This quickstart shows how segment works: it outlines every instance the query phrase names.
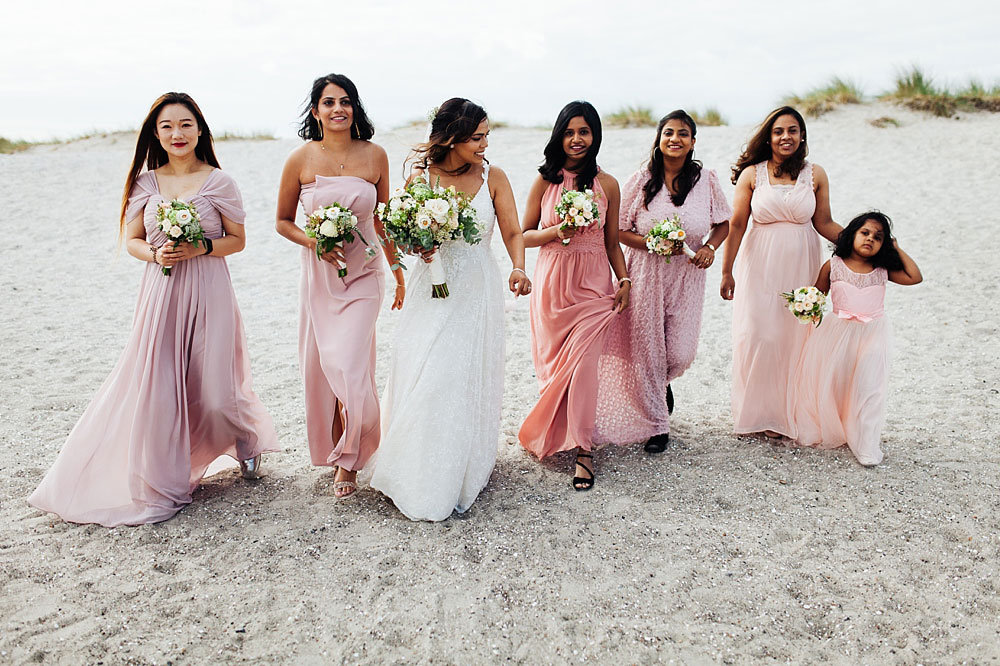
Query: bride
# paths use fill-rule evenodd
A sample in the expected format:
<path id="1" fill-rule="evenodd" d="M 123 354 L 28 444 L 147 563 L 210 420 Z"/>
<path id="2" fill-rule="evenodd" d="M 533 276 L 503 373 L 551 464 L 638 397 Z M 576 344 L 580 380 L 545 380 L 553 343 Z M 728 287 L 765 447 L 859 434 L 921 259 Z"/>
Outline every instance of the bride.
<path id="1" fill-rule="evenodd" d="M 450 294 L 447 298 L 433 298 L 427 264 L 434 251 L 426 252 L 408 281 L 407 304 L 397 325 L 389 379 L 382 402 L 382 439 L 370 482 L 372 487 L 386 494 L 410 520 L 442 520 L 468 509 L 489 480 L 497 455 L 504 373 L 504 322 L 502 276 L 490 250 L 494 227 L 498 227 L 513 265 L 507 284 L 515 295 L 527 295 L 532 288 L 524 269 L 524 247 L 511 186 L 503 170 L 490 166 L 483 156 L 488 145 L 489 125 L 485 109 L 465 99 L 453 98 L 443 102 L 432 121 L 428 141 L 415 149 L 414 176 L 423 175 L 431 185 L 451 186 L 471 196 L 483 237 L 475 246 L 457 240 L 439 248 Z"/>

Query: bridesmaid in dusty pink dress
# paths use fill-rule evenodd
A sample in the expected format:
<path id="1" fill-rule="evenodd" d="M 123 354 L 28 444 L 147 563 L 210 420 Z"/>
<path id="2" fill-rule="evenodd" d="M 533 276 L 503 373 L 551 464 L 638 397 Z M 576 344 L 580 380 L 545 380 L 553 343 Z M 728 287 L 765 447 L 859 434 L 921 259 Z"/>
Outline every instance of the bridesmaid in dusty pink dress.
<path id="1" fill-rule="evenodd" d="M 530 191 L 522 227 L 526 247 L 540 247 L 535 270 L 535 285 L 530 304 L 533 360 L 540 387 L 540 399 L 528 415 L 518 434 L 521 445 L 539 458 L 576 448 L 577 454 L 573 485 L 579 491 L 593 487 L 592 446 L 598 390 L 597 368 L 608 330 L 616 315 L 628 307 L 631 285 L 618 239 L 619 188 L 616 180 L 596 165 L 602 134 L 600 118 L 591 103 L 577 101 L 564 107 L 557 118 L 544 152 L 545 160 Z M 600 221 L 578 230 L 563 228 L 554 211 L 564 189 L 596 192 Z M 608 267 L 609 263 L 619 283 L 614 287 Z"/>
<path id="2" fill-rule="evenodd" d="M 733 169 L 733 181 L 736 187 L 729 239 L 726 245 L 720 290 L 723 299 L 733 300 L 732 407 L 735 433 L 762 433 L 771 439 L 796 436 L 791 410 L 795 400 L 792 377 L 810 329 L 788 315 L 780 293 L 813 283 L 820 267 L 820 235 L 834 243 L 842 228 L 831 219 L 828 177 L 822 168 L 807 161 L 806 126 L 800 113 L 787 105 L 771 112 L 751 139 Z"/>
<path id="3" fill-rule="evenodd" d="M 291 153 L 284 167 L 278 197 L 276 230 L 301 248 L 299 354 L 305 389 L 307 435 L 313 465 L 336 467 L 334 493 L 341 498 L 356 492 L 356 472 L 364 467 L 380 443 L 380 413 L 375 381 L 376 322 L 384 294 L 384 273 L 376 252 L 380 244 L 390 264 L 395 263 L 395 247 L 387 243 L 381 222 L 372 215 L 377 203 L 387 201 L 389 185 L 388 160 L 384 149 L 370 141 L 374 131 L 354 84 L 344 75 L 332 74 L 315 79 L 299 133 L 307 142 Z M 357 218 L 361 238 L 317 257 L 313 240 L 294 222 L 299 204 L 305 215 L 336 202 L 351 209 Z M 394 268 L 396 286 L 392 309 L 402 307 L 405 286 L 401 267 Z M 347 267 L 347 276 L 337 277 L 340 267 Z"/>
<path id="4" fill-rule="evenodd" d="M 726 238 L 731 210 L 714 171 L 705 169 L 693 158 L 697 127 L 690 115 L 679 109 L 660 120 L 647 166 L 633 174 L 624 187 L 619 224 L 629 274 L 635 281 L 630 309 L 612 326 L 600 367 L 600 392 L 598 400 L 597 441 L 622 444 L 646 440 L 646 452 L 663 452 L 669 439 L 669 416 L 673 408 L 672 382 L 692 365 L 698 345 L 705 290 L 706 269 L 713 264 L 716 250 Z M 689 247 L 696 252 L 695 257 L 674 256 L 668 264 L 664 258 L 646 250 L 646 236 L 655 224 L 676 214 L 681 219 Z"/>
<path id="5" fill-rule="evenodd" d="M 34 506 L 60 515 L 66 521 L 114 526 L 143 524 L 169 519 L 187 504 L 209 464 L 226 454 L 240 461 L 244 477 L 256 477 L 262 452 L 279 450 L 271 418 L 251 388 L 249 360 L 241 318 L 224 257 L 242 250 L 245 244 L 244 211 L 236 183 L 218 168 L 210 131 L 198 106 L 186 93 L 167 93 L 155 101 L 139 132 L 135 156 L 124 189 L 121 217 L 128 253 L 147 262 L 129 340 L 114 369 L 71 432 L 57 460 L 29 500 Z M 198 247 L 186 242 L 173 243 L 158 229 L 154 213 L 159 203 L 179 198 L 196 205 L 207 242 Z M 172 267 L 169 277 L 161 273 L 164 267 Z M 149 170 L 139 175 L 144 163 Z"/>

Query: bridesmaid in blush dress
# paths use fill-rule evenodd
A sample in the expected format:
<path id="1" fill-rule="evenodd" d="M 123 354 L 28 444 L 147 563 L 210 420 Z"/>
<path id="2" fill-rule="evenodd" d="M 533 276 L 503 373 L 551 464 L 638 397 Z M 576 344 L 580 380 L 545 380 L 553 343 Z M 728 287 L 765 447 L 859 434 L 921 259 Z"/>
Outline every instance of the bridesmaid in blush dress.
<path id="1" fill-rule="evenodd" d="M 736 185 L 729 239 L 726 246 L 720 290 L 723 299 L 734 301 L 733 312 L 732 408 L 735 433 L 762 433 L 772 439 L 797 436 L 791 412 L 794 405 L 793 375 L 810 329 L 789 316 L 780 293 L 813 284 L 821 263 L 820 235 L 834 243 L 842 228 L 831 219 L 828 177 L 822 168 L 807 161 L 806 126 L 800 113 L 787 105 L 770 112 L 733 168 L 733 181 Z"/>
<path id="2" fill-rule="evenodd" d="M 242 250 L 245 244 L 244 212 L 237 184 L 219 169 L 207 123 L 193 99 L 184 93 L 166 93 L 156 100 L 140 129 L 134 158 L 124 189 L 121 217 L 128 253 L 146 262 L 130 338 L 112 373 L 98 391 L 69 436 L 57 460 L 28 501 L 36 507 L 77 523 L 97 523 L 109 527 L 157 522 L 170 518 L 192 500 L 192 493 L 212 461 L 225 454 L 239 459 L 244 477 L 256 478 L 262 452 L 277 451 L 277 439 L 270 416 L 251 388 L 249 359 L 242 322 L 224 257 Z M 157 205 L 177 198 L 196 206 L 207 243 L 170 242 L 156 225 Z M 149 170 L 139 174 L 144 162 Z"/>
<path id="3" fill-rule="evenodd" d="M 315 79 L 299 133 L 306 143 L 291 153 L 284 167 L 279 190 L 276 229 L 283 236 L 301 246 L 299 357 L 305 387 L 306 423 L 312 464 L 336 467 L 334 494 L 343 498 L 356 491 L 356 472 L 364 467 L 380 443 L 380 411 L 375 385 L 375 327 L 385 288 L 383 269 L 374 252 L 380 244 L 390 264 L 395 263 L 395 247 L 385 242 L 383 225 L 373 214 L 376 204 L 388 200 L 388 160 L 384 149 L 370 141 L 375 131 L 365 112 L 354 84 L 344 75 L 332 74 Z M 361 238 L 333 249 L 320 259 L 315 252 L 316 241 L 295 224 L 296 208 L 301 204 L 304 215 L 336 202 L 351 209 L 357 218 Z M 392 309 L 401 308 L 405 289 L 401 267 L 394 268 L 396 286 Z M 340 267 L 347 267 L 347 276 L 337 277 Z"/>
<path id="4" fill-rule="evenodd" d="M 576 468 L 572 484 L 577 491 L 593 487 L 592 449 L 598 392 L 598 364 L 610 326 L 616 315 L 628 307 L 631 286 L 618 238 L 619 187 L 616 180 L 596 165 L 602 137 L 600 117 L 592 105 L 578 100 L 565 106 L 558 115 L 544 152 L 545 160 L 531 189 L 522 226 L 526 247 L 540 247 L 536 268 L 536 287 L 530 302 L 533 359 L 541 395 L 517 433 L 523 447 L 539 458 L 576 448 Z M 562 229 L 554 208 L 560 201 L 563 190 L 595 191 L 600 219 L 587 227 Z M 609 263 L 617 279 L 617 288 L 612 284 Z"/>

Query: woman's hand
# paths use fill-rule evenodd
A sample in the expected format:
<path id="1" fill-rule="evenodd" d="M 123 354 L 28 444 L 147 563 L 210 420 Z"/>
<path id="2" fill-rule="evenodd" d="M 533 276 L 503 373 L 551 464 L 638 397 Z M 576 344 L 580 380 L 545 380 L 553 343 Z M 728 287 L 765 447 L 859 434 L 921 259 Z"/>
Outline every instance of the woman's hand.
<path id="1" fill-rule="evenodd" d="M 716 252 L 706 245 L 704 245 L 696 252 L 694 257 L 690 258 L 690 262 L 700 269 L 708 269 L 714 262 Z"/>
<path id="2" fill-rule="evenodd" d="M 437 247 L 433 247 L 429 249 L 419 248 L 413 248 L 413 254 L 419 255 L 425 263 L 432 263 L 433 257 L 437 251 Z"/>
<path id="3" fill-rule="evenodd" d="M 184 241 L 180 242 L 174 241 L 168 241 L 160 250 L 158 254 L 161 265 L 165 267 L 171 267 L 180 262 L 205 254 L 207 249 L 201 242 L 197 248 L 191 243 Z"/>
<path id="4" fill-rule="evenodd" d="M 631 287 L 631 282 L 626 280 L 620 282 L 614 298 L 613 311 L 622 312 L 629 306 L 629 299 Z"/>
<path id="5" fill-rule="evenodd" d="M 722 277 L 720 288 L 720 295 L 725 300 L 733 300 L 735 288 L 735 282 L 733 276 L 725 272 Z"/>
<path id="6" fill-rule="evenodd" d="M 391 306 L 391 310 L 398 310 L 402 308 L 405 297 L 405 284 L 396 284 L 393 302 Z"/>
<path id="7" fill-rule="evenodd" d="M 516 268 L 511 271 L 508 279 L 509 289 L 516 297 L 522 295 L 530 294 L 532 285 L 526 273 L 521 269 Z"/>
<path id="8" fill-rule="evenodd" d="M 556 231 L 557 237 L 561 240 L 565 240 L 573 238 L 577 232 L 577 227 L 571 225 L 564 228 L 561 224 L 556 227 Z"/>
<path id="9" fill-rule="evenodd" d="M 332 264 L 338 269 L 343 268 L 346 263 L 346 259 L 343 246 L 339 244 L 333 246 L 329 251 L 321 255 L 320 259 Z M 316 251 L 316 239 L 309 239 L 312 240 L 311 246 L 312 252 Z"/>

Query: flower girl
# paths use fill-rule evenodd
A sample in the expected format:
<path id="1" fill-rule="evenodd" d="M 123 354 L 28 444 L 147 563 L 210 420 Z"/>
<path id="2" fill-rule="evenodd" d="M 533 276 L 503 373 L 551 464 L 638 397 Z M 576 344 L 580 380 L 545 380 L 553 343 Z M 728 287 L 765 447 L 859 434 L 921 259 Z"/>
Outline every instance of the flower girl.
<path id="1" fill-rule="evenodd" d="M 889 366 L 889 323 L 882 311 L 887 280 L 903 285 L 915 285 L 922 281 L 920 270 L 912 259 L 900 249 L 891 234 L 889 217 L 876 210 L 855 217 L 838 237 L 833 257 L 822 266 L 815 287 L 829 294 L 833 309 L 808 339 L 795 375 L 798 397 L 793 406 L 798 445 L 834 448 L 846 443 L 862 466 L 878 465 L 884 457 L 879 445 L 884 419 L 886 385 Z"/>

